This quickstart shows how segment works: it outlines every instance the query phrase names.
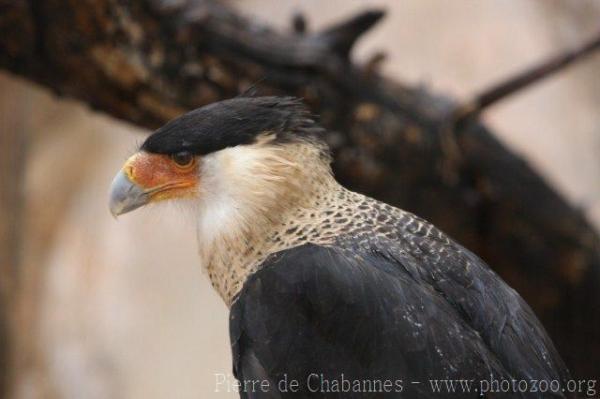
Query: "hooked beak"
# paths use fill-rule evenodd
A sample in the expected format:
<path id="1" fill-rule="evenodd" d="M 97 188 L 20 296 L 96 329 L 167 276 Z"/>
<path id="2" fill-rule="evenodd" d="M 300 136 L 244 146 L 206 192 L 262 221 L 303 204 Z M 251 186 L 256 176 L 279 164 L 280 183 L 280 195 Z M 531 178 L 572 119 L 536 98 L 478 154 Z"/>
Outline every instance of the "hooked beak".
<path id="1" fill-rule="evenodd" d="M 177 163 L 168 155 L 147 153 L 142 151 L 130 157 L 114 179 L 110 190 L 109 209 L 115 217 L 129 212 L 152 202 L 156 202 L 187 197 L 197 196 L 198 178 L 198 171 L 196 158 L 192 158 L 187 164 L 182 165 Z"/>
<path id="2" fill-rule="evenodd" d="M 138 185 L 130 180 L 128 176 L 121 169 L 117 174 L 113 180 L 110 191 L 109 204 L 110 211 L 114 217 L 127 213 L 147 204 L 150 200 L 150 195 Z"/>

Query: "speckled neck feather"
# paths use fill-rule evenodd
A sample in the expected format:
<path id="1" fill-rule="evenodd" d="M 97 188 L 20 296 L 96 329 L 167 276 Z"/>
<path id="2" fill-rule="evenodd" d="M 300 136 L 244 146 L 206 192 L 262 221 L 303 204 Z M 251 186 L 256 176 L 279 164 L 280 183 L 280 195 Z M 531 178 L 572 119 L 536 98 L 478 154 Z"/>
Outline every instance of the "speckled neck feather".
<path id="1" fill-rule="evenodd" d="M 239 147 L 219 153 L 218 159 L 207 158 L 202 179 L 208 180 L 204 186 L 216 188 L 214 192 L 205 192 L 202 196 L 205 200 L 201 209 L 198 229 L 200 254 L 212 284 L 228 306 L 232 304 L 247 278 L 259 269 L 262 262 L 273 253 L 308 243 L 323 245 L 363 247 L 368 250 L 374 241 L 390 239 L 403 242 L 407 250 L 421 251 L 411 237 L 424 235 L 449 246 L 450 240 L 432 225 L 410 213 L 348 190 L 335 181 L 332 175 L 329 158 L 321 145 L 313 143 L 291 143 L 274 146 L 265 141 L 252 146 Z M 213 163 L 219 166 L 219 170 L 211 172 Z M 404 231 L 409 237 L 400 237 Z"/>
<path id="2" fill-rule="evenodd" d="M 334 208 L 340 194 L 346 191 L 332 178 L 329 158 L 323 146 L 312 143 L 291 143 L 272 145 L 266 138 L 254 145 L 235 147 L 205 158 L 202 167 L 201 185 L 211 191 L 202 192 L 198 229 L 199 252 L 212 284 L 229 307 L 248 276 L 255 271 L 263 260 L 272 253 L 308 242 L 325 244 L 331 241 L 335 234 L 328 211 Z"/>

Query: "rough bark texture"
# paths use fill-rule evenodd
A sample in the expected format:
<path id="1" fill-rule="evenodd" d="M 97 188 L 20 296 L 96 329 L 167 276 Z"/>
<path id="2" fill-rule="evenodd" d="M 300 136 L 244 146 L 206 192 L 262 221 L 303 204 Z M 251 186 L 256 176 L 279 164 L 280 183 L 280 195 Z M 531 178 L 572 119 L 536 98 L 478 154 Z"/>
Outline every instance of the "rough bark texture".
<path id="1" fill-rule="evenodd" d="M 525 297 L 539 315 L 576 377 L 597 377 L 600 354 L 600 248 L 598 236 L 580 212 L 573 208 L 522 160 L 497 141 L 491 131 L 474 119 L 454 127 L 449 121 L 457 106 L 452 100 L 390 81 L 377 73 L 376 61 L 359 67 L 351 62 L 348 55 L 356 38 L 381 17 L 379 12 L 365 13 L 348 22 L 317 33 L 301 33 L 304 23 L 296 18 L 297 33 L 282 34 L 242 18 L 223 5 L 208 1 L 191 4 L 175 0 L 148 3 L 116 0 L 0 0 L 0 66 L 55 90 L 56 94 L 77 98 L 104 112 L 144 127 L 154 128 L 185 111 L 216 100 L 233 96 L 259 80 L 262 93 L 287 93 L 303 97 L 330 130 L 328 139 L 335 153 L 335 174 L 347 186 L 414 212 L 430 220 L 485 259 L 496 270 Z"/>

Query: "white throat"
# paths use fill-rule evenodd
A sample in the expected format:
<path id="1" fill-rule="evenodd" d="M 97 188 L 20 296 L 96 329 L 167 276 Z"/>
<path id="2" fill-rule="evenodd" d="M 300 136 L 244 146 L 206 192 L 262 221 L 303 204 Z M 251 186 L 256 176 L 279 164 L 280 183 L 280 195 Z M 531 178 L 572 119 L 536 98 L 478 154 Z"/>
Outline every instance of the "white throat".
<path id="1" fill-rule="evenodd" d="M 273 250 L 273 244 L 269 239 L 279 229 L 283 228 L 290 214 L 300 208 L 311 206 L 312 194 L 317 190 L 322 190 L 333 184 L 337 185 L 331 174 L 328 160 L 321 158 L 318 147 L 305 143 L 291 143 L 278 146 L 261 143 L 233 147 L 205 156 L 200 164 L 200 185 L 197 226 L 199 253 L 204 267 L 208 272 L 211 283 L 229 305 L 252 269 Z"/>

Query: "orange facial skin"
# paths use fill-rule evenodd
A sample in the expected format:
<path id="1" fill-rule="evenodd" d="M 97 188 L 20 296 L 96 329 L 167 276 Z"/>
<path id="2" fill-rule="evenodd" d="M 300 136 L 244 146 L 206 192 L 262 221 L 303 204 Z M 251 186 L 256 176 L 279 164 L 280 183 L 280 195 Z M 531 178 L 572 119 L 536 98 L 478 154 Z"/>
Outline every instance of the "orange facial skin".
<path id="1" fill-rule="evenodd" d="M 190 163 L 185 165 L 178 165 L 169 155 L 140 152 L 129 158 L 123 167 L 123 171 L 131 181 L 144 190 L 149 196 L 150 202 L 155 202 L 170 199 L 194 196 L 197 192 L 198 184 L 198 177 L 197 160 L 194 156 Z"/>

